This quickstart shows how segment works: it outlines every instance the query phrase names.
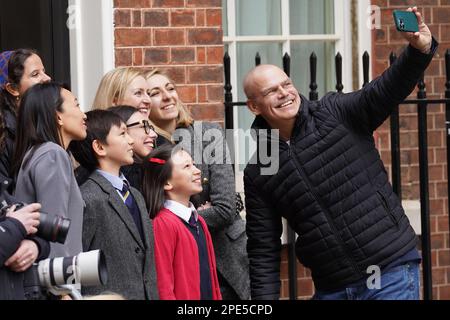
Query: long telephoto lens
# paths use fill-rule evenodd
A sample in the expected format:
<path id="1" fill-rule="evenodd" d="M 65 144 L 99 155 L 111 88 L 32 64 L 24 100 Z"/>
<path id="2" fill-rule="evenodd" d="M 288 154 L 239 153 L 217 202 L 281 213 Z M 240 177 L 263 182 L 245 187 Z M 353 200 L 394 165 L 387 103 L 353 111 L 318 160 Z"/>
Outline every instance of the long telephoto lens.
<path id="1" fill-rule="evenodd" d="M 40 223 L 36 235 L 49 241 L 64 244 L 69 230 L 70 224 L 70 219 L 65 218 L 61 216 L 56 215 L 42 212 L 40 214 Z"/>

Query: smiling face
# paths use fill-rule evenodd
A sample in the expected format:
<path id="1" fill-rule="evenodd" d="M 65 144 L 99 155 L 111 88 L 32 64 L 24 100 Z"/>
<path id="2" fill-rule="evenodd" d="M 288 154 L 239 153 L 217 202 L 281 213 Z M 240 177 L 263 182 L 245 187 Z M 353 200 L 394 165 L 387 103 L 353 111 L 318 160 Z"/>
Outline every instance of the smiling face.
<path id="1" fill-rule="evenodd" d="M 154 149 L 157 136 L 156 132 L 151 128 L 146 116 L 139 112 L 135 112 L 127 121 L 127 125 L 128 133 L 134 141 L 133 150 L 136 155 L 141 158 L 146 156 Z"/>
<path id="2" fill-rule="evenodd" d="M 67 147 L 72 140 L 81 140 L 85 139 L 87 134 L 86 131 L 87 128 L 85 120 L 86 120 L 86 116 L 80 108 L 79 104 L 75 96 L 69 91 L 65 89 L 61 89 L 61 95 L 63 99 L 62 112 L 57 111 L 57 116 L 59 127 L 60 133 L 63 138 L 65 147 Z"/>
<path id="3" fill-rule="evenodd" d="M 152 111 L 149 118 L 157 125 L 161 127 L 163 122 L 172 121 L 176 121 L 179 114 L 178 105 L 180 102 L 175 86 L 166 76 L 159 74 L 155 74 L 148 78 L 147 82 L 149 86 L 149 93 L 152 107 Z"/>
<path id="4" fill-rule="evenodd" d="M 24 61 L 24 72 L 20 82 L 19 89 L 19 93 L 21 97 L 27 89 L 36 84 L 50 81 L 51 79 L 46 73 L 41 59 L 38 55 L 34 54 Z"/>
<path id="5" fill-rule="evenodd" d="M 197 168 L 196 168 L 190 155 L 185 150 L 175 151 L 171 158 L 172 164 L 172 174 L 165 187 L 165 190 L 170 192 L 172 196 L 171 198 L 175 200 L 179 200 L 183 202 L 187 200 L 192 196 L 202 191 L 201 176 L 201 171 Z"/>
<path id="6" fill-rule="evenodd" d="M 281 129 L 288 122 L 294 121 L 299 111 L 301 100 L 298 92 L 294 86 L 291 79 L 278 67 L 271 65 L 265 65 L 257 67 L 246 81 L 246 90 L 248 97 L 248 108 L 256 115 L 260 115 L 270 124 L 272 128 Z"/>
<path id="7" fill-rule="evenodd" d="M 120 127 L 114 125 L 111 128 L 106 139 L 107 144 L 103 144 L 104 151 L 109 163 L 113 164 L 118 167 L 129 165 L 134 163 L 133 154 L 133 139 L 128 135 L 126 125 L 122 121 Z"/>
<path id="8" fill-rule="evenodd" d="M 113 105 L 128 105 L 138 109 L 144 116 L 148 117 L 150 111 L 151 103 L 150 99 L 148 95 L 148 86 L 147 82 L 143 76 L 136 76 L 131 82 L 126 89 L 122 101 L 115 101 Z"/>

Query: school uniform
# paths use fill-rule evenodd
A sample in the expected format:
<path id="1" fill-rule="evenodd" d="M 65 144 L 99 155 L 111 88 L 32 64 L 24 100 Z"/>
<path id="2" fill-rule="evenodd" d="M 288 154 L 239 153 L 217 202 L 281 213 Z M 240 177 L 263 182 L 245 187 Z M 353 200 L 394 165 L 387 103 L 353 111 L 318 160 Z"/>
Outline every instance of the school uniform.
<path id="1" fill-rule="evenodd" d="M 158 280 L 158 289 L 161 300 L 222 300 L 217 276 L 215 255 L 210 234 L 203 218 L 197 214 L 193 205 L 187 207 L 174 201 L 166 201 L 164 207 L 154 218 L 155 242 L 155 257 Z"/>
<path id="2" fill-rule="evenodd" d="M 147 300 L 154 300 L 158 299 L 154 253 L 153 225 L 149 218 L 143 197 L 134 187 L 128 187 L 128 196 L 123 193 L 126 180 L 124 176 L 118 177 L 99 170 L 95 170 L 81 187 L 81 192 L 86 205 L 84 213 L 82 242 L 84 251 L 101 249 L 105 255 L 108 273 L 108 281 L 105 286 L 89 287 L 82 287 L 83 294 L 99 294 L 105 291 L 111 291 L 123 295 L 126 299 Z M 127 201 L 131 197 L 135 204 L 130 206 Z"/>

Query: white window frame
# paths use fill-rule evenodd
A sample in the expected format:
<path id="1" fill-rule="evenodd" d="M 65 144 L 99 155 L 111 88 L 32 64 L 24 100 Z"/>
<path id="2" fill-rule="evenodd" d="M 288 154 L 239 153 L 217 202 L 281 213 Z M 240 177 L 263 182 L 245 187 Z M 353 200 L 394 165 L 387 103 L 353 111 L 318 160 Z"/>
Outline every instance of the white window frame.
<path id="1" fill-rule="evenodd" d="M 69 8 L 76 8 L 70 12 L 75 15 L 75 25 L 69 29 L 71 76 L 72 90 L 77 97 L 83 111 L 90 110 L 96 91 L 101 79 L 105 73 L 114 68 L 115 63 L 114 54 L 114 9 L 113 0 L 88 1 L 84 0 L 69 0 Z"/>
<path id="2" fill-rule="evenodd" d="M 327 41 L 335 43 L 335 53 L 340 52 L 343 57 L 343 79 L 344 91 L 352 88 L 352 68 L 351 25 L 350 13 L 351 11 L 351 0 L 334 0 L 334 8 L 335 12 L 334 19 L 334 34 L 294 35 L 289 35 L 289 19 L 282 19 L 282 30 L 281 35 L 243 36 L 236 36 L 236 29 L 235 0 L 227 0 L 227 19 L 228 33 L 223 38 L 224 45 L 228 45 L 228 51 L 231 61 L 231 69 L 230 73 L 232 86 L 232 93 L 235 100 L 238 95 L 238 86 L 242 85 L 238 83 L 237 74 L 237 43 L 260 42 L 282 43 L 283 54 L 286 52 L 291 54 L 290 45 L 292 41 Z M 236 190 L 243 193 L 243 172 L 239 170 L 239 165 L 235 165 Z M 289 17 L 289 0 L 281 0 L 281 11 L 282 17 Z M 238 107 L 235 107 L 233 112 L 234 116 L 233 128 L 238 128 Z M 239 148 L 235 148 L 235 159 L 239 159 Z M 237 142 L 238 134 L 235 130 L 234 139 Z"/>

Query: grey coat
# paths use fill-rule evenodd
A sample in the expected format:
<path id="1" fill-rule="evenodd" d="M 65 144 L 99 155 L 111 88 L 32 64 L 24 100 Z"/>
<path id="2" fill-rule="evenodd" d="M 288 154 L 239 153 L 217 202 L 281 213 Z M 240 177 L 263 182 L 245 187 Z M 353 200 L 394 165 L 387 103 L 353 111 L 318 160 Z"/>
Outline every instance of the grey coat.
<path id="1" fill-rule="evenodd" d="M 154 243 L 153 226 L 148 215 L 143 197 L 135 188 L 131 187 L 130 191 L 136 201 L 141 213 L 142 224 L 145 238 L 143 242 L 128 209 L 111 183 L 97 172 L 93 172 L 88 179 L 81 187 L 81 192 L 86 204 L 84 214 L 82 243 L 85 251 L 101 249 L 105 255 L 108 272 L 108 280 L 106 286 L 90 287 L 83 288 L 83 294 L 99 294 L 105 291 L 111 291 L 123 295 L 126 299 L 141 300 L 155 300 L 159 298 L 157 290 L 156 273 L 154 257 Z"/>
<path id="2" fill-rule="evenodd" d="M 199 212 L 206 222 L 212 237 L 216 257 L 217 269 L 219 273 L 235 291 L 241 299 L 246 300 L 250 298 L 249 264 L 246 249 L 247 238 L 245 231 L 245 221 L 236 212 L 236 203 L 234 173 L 232 168 L 228 150 L 222 129 L 218 124 L 197 121 L 187 128 L 178 128 L 173 135 L 174 141 L 178 141 L 181 146 L 191 154 L 195 164 L 201 171 L 203 181 L 207 178 L 208 183 L 203 184 L 203 192 L 197 197 L 196 206 L 208 200 L 213 207 Z M 210 135 L 215 136 L 213 140 Z"/>
<path id="3" fill-rule="evenodd" d="M 48 142 L 43 144 L 36 149 L 34 148 L 26 154 L 18 175 L 14 196 L 22 202 L 29 203 L 37 202 L 41 203 L 43 212 L 59 215 L 71 219 L 70 227 L 64 244 L 55 243 L 51 243 L 50 257 L 68 256 L 72 256 L 81 252 L 82 248 L 81 238 L 83 215 L 83 200 L 74 175 L 72 164 L 69 154 L 60 146 L 52 142 Z"/>

